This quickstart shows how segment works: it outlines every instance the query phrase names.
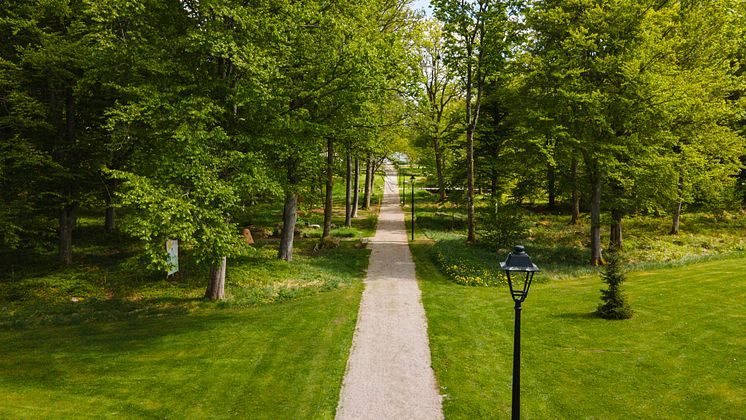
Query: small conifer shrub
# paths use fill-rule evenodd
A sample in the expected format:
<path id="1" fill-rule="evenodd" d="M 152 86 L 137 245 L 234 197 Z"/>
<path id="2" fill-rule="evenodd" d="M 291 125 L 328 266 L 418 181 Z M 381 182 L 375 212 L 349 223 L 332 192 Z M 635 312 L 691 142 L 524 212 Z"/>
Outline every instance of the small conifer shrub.
<path id="1" fill-rule="evenodd" d="M 607 264 L 601 274 L 602 278 L 609 288 L 601 291 L 601 299 L 603 303 L 598 305 L 596 313 L 600 318 L 618 320 L 627 319 L 632 318 L 633 312 L 622 290 L 621 286 L 625 279 L 625 275 L 623 271 L 621 258 L 618 251 L 613 250 L 607 254 Z"/>

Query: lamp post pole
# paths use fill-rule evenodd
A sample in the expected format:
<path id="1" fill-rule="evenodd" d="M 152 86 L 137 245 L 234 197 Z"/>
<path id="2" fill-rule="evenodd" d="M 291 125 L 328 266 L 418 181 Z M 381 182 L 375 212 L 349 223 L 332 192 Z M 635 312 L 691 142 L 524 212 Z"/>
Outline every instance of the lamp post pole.
<path id="1" fill-rule="evenodd" d="M 521 324 L 521 300 L 515 300 L 515 314 L 514 337 L 513 377 L 512 384 L 512 401 L 511 420 L 517 420 L 520 418 L 520 356 L 521 342 L 520 338 Z"/>
<path id="2" fill-rule="evenodd" d="M 411 240 L 414 241 L 415 231 L 415 227 L 414 223 L 415 213 L 414 190 L 414 182 L 415 176 L 411 174 L 410 178 L 411 200 Z"/>
<path id="3" fill-rule="evenodd" d="M 399 168 L 398 177 L 398 183 L 400 190 L 400 201 L 403 205 L 403 193 L 401 192 L 403 188 L 403 177 L 401 172 L 401 168 Z"/>
<path id="4" fill-rule="evenodd" d="M 506 260 L 500 264 L 506 275 L 510 290 L 511 296 L 515 303 L 514 346 L 512 390 L 512 399 L 511 420 L 518 420 L 520 417 L 520 360 L 521 338 L 520 340 L 522 302 L 526 299 L 535 273 L 541 270 L 534 264 L 526 253 L 524 247 L 519 245 L 515 247 Z"/>

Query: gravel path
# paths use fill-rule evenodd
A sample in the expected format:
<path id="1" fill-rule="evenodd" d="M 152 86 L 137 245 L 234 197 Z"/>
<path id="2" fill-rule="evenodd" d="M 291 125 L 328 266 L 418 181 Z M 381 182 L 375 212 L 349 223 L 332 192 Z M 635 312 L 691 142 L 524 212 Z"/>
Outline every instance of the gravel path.
<path id="1" fill-rule="evenodd" d="M 372 251 L 350 356 L 341 392 L 336 419 L 443 419 L 441 399 L 432 369 L 425 314 L 404 227 L 404 215 L 400 207 L 396 171 L 387 166 L 384 196 L 376 233 L 370 244 Z"/>

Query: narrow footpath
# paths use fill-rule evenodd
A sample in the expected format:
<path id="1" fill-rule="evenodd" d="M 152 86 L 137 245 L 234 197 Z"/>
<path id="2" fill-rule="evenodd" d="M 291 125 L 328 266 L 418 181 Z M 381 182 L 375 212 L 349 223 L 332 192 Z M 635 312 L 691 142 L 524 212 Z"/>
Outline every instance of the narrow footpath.
<path id="1" fill-rule="evenodd" d="M 425 314 L 418 285 L 416 280 L 413 260 L 408 246 L 403 213 L 399 203 L 399 195 L 396 169 L 387 166 L 383 201 L 378 221 L 376 234 L 370 243 L 372 251 L 349 360 L 340 395 L 336 419 L 443 419 L 441 400 L 432 367 Z"/>

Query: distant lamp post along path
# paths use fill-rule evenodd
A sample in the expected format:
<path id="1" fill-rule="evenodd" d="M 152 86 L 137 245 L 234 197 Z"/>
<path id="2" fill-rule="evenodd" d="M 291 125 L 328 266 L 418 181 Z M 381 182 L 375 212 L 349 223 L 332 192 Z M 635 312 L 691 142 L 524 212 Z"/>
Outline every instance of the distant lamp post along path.
<path id="1" fill-rule="evenodd" d="M 400 206 L 396 171 L 389 165 L 386 169 L 385 191 L 376 234 L 370 244 L 372 251 L 355 333 L 336 415 L 336 419 L 443 419 L 441 399 L 432 367 L 427 331 L 427 323 L 415 274 L 415 268 L 408 245 L 403 212 Z"/>

